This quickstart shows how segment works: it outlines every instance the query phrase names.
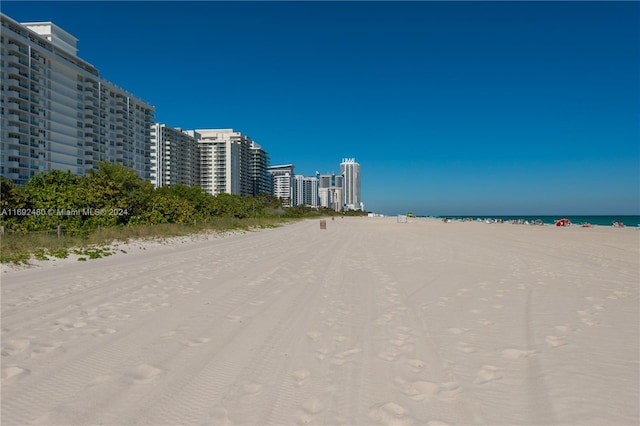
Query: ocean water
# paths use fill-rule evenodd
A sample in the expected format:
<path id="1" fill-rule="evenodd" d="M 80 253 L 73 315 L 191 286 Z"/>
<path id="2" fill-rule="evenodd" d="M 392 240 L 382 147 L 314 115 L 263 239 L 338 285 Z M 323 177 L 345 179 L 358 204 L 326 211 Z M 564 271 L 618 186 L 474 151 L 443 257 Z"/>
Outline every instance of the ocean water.
<path id="1" fill-rule="evenodd" d="M 520 220 L 520 219 L 531 222 L 539 219 L 545 224 L 554 224 L 558 219 L 567 218 L 571 221 L 573 225 L 580 225 L 586 222 L 600 226 L 612 226 L 613 222 L 622 222 L 627 227 L 636 227 L 640 226 L 640 215 L 599 216 L 514 216 L 499 216 L 437 216 L 442 218 L 446 217 L 452 219 L 459 219 L 472 218 L 473 220 L 482 219 L 504 219 L 505 221 Z"/>

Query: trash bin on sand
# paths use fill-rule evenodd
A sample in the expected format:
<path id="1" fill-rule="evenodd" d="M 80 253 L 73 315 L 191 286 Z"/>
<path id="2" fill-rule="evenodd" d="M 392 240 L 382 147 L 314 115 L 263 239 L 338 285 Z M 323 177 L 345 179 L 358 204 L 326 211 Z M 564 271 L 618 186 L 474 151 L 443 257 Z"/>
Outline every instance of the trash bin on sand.
<path id="1" fill-rule="evenodd" d="M 320 220 L 320 229 L 324 230 L 325 228 L 326 230 L 326 220 Z"/>

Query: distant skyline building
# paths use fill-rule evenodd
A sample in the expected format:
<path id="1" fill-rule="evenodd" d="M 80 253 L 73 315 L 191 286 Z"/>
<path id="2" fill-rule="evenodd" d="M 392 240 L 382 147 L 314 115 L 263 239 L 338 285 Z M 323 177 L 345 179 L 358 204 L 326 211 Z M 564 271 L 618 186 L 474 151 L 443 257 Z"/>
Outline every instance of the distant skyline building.
<path id="1" fill-rule="evenodd" d="M 294 168 L 294 164 L 285 164 L 283 165 L 278 165 L 269 167 L 268 170 L 271 176 L 272 186 L 272 194 L 277 197 L 283 200 L 283 205 L 291 206 L 293 202 L 293 188 Z"/>
<path id="2" fill-rule="evenodd" d="M 173 128 L 164 124 L 157 123 L 152 126 L 151 135 L 152 139 L 151 160 L 151 180 L 155 187 L 169 186 L 177 184 L 183 184 L 189 186 L 200 186 L 201 182 L 200 171 L 200 156 L 198 142 L 199 134 L 186 132 L 179 128 Z"/>
<path id="3" fill-rule="evenodd" d="M 293 206 L 304 205 L 315 208 L 319 206 L 318 185 L 318 178 L 312 176 L 294 175 L 293 196 Z"/>
<path id="4" fill-rule="evenodd" d="M 350 210 L 365 210 L 360 195 L 360 164 L 355 161 L 355 158 L 344 158 L 340 165 L 341 174 L 344 178 L 343 204 L 345 209 Z"/>
<path id="5" fill-rule="evenodd" d="M 18 23 L 4 14 L 0 14 L 2 29 L 0 79 L 2 83 L 1 102 L 0 174 L 21 186 L 36 174 L 53 170 L 69 171 L 77 175 L 85 175 L 88 170 L 97 168 L 100 161 L 114 162 L 134 170 L 142 179 L 151 180 L 151 130 L 154 114 L 153 106 L 100 76 L 98 69 L 77 56 L 77 38 L 51 22 Z"/>
<path id="6" fill-rule="evenodd" d="M 343 185 L 344 183 L 343 176 L 333 173 L 331 174 L 318 174 L 318 193 L 320 202 L 320 206 L 328 208 L 337 211 L 343 211 Z"/>

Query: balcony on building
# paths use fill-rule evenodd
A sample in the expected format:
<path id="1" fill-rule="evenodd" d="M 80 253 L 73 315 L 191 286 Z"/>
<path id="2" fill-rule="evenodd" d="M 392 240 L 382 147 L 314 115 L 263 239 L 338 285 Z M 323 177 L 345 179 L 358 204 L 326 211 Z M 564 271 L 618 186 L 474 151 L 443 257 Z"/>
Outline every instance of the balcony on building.
<path id="1" fill-rule="evenodd" d="M 12 55 L 19 54 L 28 55 L 28 50 L 25 48 L 14 43 L 10 42 L 7 46 L 7 50 L 11 56 Z"/>
<path id="2" fill-rule="evenodd" d="M 7 177 L 7 178 L 12 180 L 17 183 L 20 181 L 20 177 L 19 173 L 8 173 L 4 175 Z"/>

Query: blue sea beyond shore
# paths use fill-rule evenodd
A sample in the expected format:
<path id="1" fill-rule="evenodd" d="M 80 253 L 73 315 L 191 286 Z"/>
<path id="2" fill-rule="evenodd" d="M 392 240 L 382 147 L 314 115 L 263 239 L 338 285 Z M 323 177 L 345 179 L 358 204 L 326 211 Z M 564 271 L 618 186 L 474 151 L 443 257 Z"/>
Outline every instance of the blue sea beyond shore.
<path id="1" fill-rule="evenodd" d="M 498 216 L 489 216 L 485 215 L 475 216 L 436 216 L 441 218 L 460 219 L 465 219 L 472 218 L 473 220 L 482 219 L 494 219 L 498 220 L 502 219 L 506 222 L 514 220 L 522 220 L 530 222 L 534 222 L 539 219 L 545 224 L 554 224 L 558 219 L 567 218 L 575 225 L 580 225 L 587 222 L 593 225 L 604 226 L 612 226 L 613 222 L 621 222 L 628 227 L 635 227 L 640 226 L 640 215 L 599 216 Z"/>

